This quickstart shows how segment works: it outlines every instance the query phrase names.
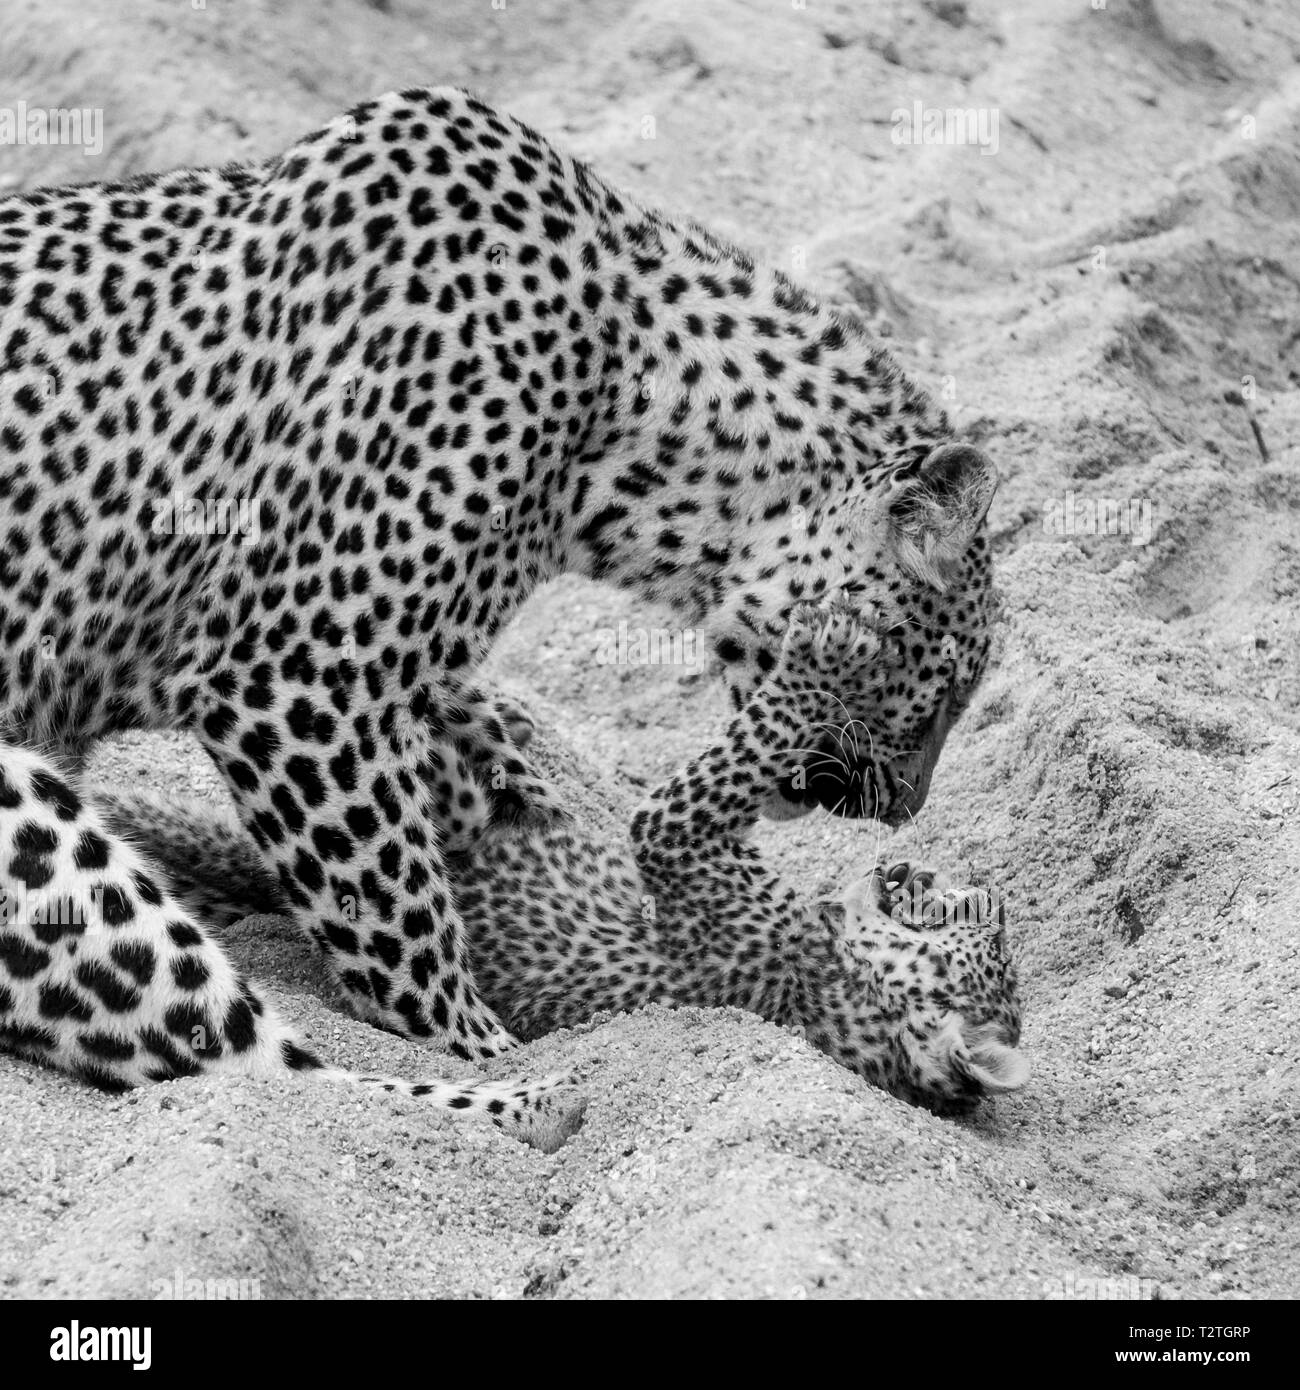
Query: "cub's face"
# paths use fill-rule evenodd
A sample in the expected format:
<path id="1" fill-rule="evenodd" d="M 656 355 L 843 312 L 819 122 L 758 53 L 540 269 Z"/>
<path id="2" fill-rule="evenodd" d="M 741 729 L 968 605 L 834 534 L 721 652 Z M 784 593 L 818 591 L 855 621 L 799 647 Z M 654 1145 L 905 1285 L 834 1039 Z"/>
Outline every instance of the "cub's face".
<path id="1" fill-rule="evenodd" d="M 1017 1049 L 1022 1024 L 1017 975 L 1005 928 L 1005 906 L 999 895 L 977 888 L 954 889 L 944 874 L 903 863 L 887 870 L 879 866 L 845 893 L 843 925 L 833 934 L 842 968 L 840 1001 L 849 1016 L 837 1026 L 851 1065 L 854 1038 L 880 1038 L 879 1026 L 883 1021 L 887 1048 L 882 1081 L 898 1095 L 941 1111 L 962 1111 L 985 1095 L 1020 1089 L 1029 1077 L 1028 1062 Z"/>
<path id="2" fill-rule="evenodd" d="M 1017 977 L 1001 925 L 987 925 L 877 933 L 876 939 L 856 946 L 878 988 L 880 1001 L 895 1021 L 892 1037 L 891 1090 L 905 1098 L 940 1111 L 961 1112 L 986 1095 L 1019 1089 L 1028 1078 L 1029 1066 L 1017 1047 L 1022 1022 Z"/>

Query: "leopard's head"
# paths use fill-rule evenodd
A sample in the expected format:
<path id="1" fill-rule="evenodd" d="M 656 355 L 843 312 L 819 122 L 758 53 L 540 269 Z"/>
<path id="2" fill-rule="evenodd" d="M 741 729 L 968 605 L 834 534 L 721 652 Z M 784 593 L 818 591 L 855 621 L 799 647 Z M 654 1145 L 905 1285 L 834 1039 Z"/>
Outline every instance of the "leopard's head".
<path id="1" fill-rule="evenodd" d="M 836 1051 L 842 1060 L 901 1097 L 943 1113 L 960 1113 L 986 1096 L 1020 1089 L 1028 1079 L 1029 1067 L 1018 1046 L 1022 1021 L 1016 970 L 1009 950 L 1001 908 L 973 890 L 957 897 L 972 906 L 944 919 L 921 921 L 896 912 L 887 916 L 856 889 L 846 895 L 844 923 L 837 945 L 845 975 L 839 991 L 844 1012 L 833 1023 L 841 1037 Z"/>
<path id="2" fill-rule="evenodd" d="M 935 448 L 918 465 L 846 496 L 827 498 L 781 546 L 782 561 L 767 566 L 733 594 L 722 612 L 710 620 L 714 648 L 736 707 L 774 663 L 793 603 L 832 594 L 885 615 L 882 671 L 844 674 L 839 716 L 811 734 L 807 749 L 773 789 L 764 813 L 771 819 L 790 819 L 820 806 L 849 818 L 872 817 L 895 826 L 921 809 L 946 735 L 980 683 L 988 659 L 993 602 L 990 549 L 985 518 L 997 483 L 996 471 L 987 456 L 971 446 L 948 443 Z"/>

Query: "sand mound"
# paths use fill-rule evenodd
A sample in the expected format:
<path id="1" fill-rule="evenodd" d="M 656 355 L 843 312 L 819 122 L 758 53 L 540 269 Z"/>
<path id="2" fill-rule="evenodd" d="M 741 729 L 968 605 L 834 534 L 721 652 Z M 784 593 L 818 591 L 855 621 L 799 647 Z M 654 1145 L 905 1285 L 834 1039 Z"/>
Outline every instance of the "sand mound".
<path id="1" fill-rule="evenodd" d="M 1024 976 L 1032 1086 L 964 1125 L 932 1118 L 866 1088 L 793 1037 L 736 1012 L 650 1011 L 546 1038 L 511 1060 L 521 1072 L 573 1068 L 591 1101 L 584 1130 L 553 1156 L 395 1100 L 318 1087 L 185 1081 L 115 1101 L 0 1058 L 0 1293 L 147 1297 L 174 1290 L 269 1296 L 1072 1295 L 1085 1291 L 1231 1296 L 1293 1295 L 1300 1286 L 1296 1106 L 1300 1012 L 1300 405 L 1294 362 L 1300 335 L 1300 19 L 1285 1 L 1111 0 L 1105 11 L 1038 1 L 792 6 L 541 0 L 503 10 L 406 2 L 188 7 L 27 0 L 0 55 L 3 88 L 37 104 L 103 107 L 105 153 L 6 149 L 0 180 L 15 187 L 271 153 L 362 95 L 412 83 L 469 83 L 560 138 L 647 200 L 690 211 L 840 299 L 875 324 L 1005 472 L 993 515 L 1005 599 L 996 670 L 947 750 L 920 824 L 880 847 L 873 829 L 812 819 L 763 833 L 774 855 L 810 893 L 859 870 L 877 851 L 924 854 L 1003 888 Z M 601 785 L 608 827 L 643 787 L 701 745 L 724 716 L 714 688 L 690 668 L 609 668 L 593 661 L 599 629 L 663 621 L 596 587 L 564 580 L 530 604 L 494 656 L 586 763 L 560 757 L 560 774 Z M 283 921 L 260 918 L 231 929 L 230 948 L 320 1049 L 346 1065 L 465 1075 L 464 1068 L 355 1023 L 338 1012 L 319 967 Z M 183 739 L 153 737 L 105 749 L 103 775 L 190 799 L 219 796 L 216 774 Z M 893 144 L 893 112 L 918 102 L 998 111 L 998 151 Z"/>

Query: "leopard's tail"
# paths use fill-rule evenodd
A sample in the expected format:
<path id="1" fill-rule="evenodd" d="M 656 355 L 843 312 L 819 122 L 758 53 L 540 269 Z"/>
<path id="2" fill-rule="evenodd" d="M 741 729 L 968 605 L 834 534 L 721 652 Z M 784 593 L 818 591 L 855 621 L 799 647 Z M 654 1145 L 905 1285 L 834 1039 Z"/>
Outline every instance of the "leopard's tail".
<path id="1" fill-rule="evenodd" d="M 168 881 L 133 843 L 114 833 L 76 780 L 41 753 L 0 745 L 0 1049 L 61 1070 L 113 1093 L 154 1082 L 209 1075 L 286 1079 L 293 1073 L 404 1094 L 441 1108 L 485 1117 L 530 1144 L 551 1151 L 581 1124 L 583 1104 L 559 1076 L 536 1081 L 408 1081 L 328 1067 L 304 1045 L 231 961 L 197 915 L 187 912 Z"/>
<path id="2" fill-rule="evenodd" d="M 554 1074 L 541 1079 L 453 1082 L 433 1080 L 413 1081 L 322 1066 L 314 1073 L 317 1079 L 353 1085 L 368 1086 L 426 1101 L 436 1107 L 488 1118 L 515 1137 L 548 1153 L 558 1149 L 581 1125 L 587 1102 L 572 1089 L 572 1080 L 567 1074 Z"/>

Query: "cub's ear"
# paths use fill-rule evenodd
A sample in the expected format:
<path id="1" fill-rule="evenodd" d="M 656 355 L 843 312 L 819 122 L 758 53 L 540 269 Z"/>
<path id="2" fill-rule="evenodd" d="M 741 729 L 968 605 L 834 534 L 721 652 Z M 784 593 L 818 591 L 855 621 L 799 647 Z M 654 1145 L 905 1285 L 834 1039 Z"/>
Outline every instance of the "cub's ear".
<path id="1" fill-rule="evenodd" d="M 932 450 L 915 472 L 898 479 L 888 502 L 889 533 L 900 564 L 911 573 L 940 590 L 946 587 L 943 564 L 959 559 L 965 552 L 988 511 L 1000 478 L 988 455 L 968 444 L 947 443 Z"/>

